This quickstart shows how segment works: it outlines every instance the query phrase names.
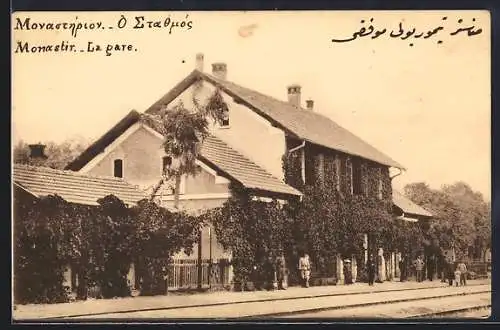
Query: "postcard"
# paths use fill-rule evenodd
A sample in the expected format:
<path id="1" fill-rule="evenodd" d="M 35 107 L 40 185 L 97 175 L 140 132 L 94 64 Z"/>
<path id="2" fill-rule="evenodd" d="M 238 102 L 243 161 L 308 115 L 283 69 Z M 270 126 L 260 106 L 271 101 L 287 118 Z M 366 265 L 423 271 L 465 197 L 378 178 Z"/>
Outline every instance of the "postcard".
<path id="1" fill-rule="evenodd" d="M 426 11 L 74 12 L 14 12 L 11 17 L 12 91 L 13 319 L 18 322 L 133 320 L 168 322 L 183 320 L 315 320 L 488 318 L 491 311 L 491 19 L 488 11 L 465 11 Z"/>

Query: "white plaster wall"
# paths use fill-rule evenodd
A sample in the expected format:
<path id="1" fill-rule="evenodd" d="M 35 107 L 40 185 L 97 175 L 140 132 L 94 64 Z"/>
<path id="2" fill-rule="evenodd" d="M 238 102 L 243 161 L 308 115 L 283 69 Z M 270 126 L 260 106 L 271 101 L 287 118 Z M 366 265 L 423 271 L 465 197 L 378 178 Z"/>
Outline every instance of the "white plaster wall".
<path id="1" fill-rule="evenodd" d="M 261 117 L 245 106 L 235 103 L 229 95 L 222 93 L 223 97 L 229 108 L 229 114 L 230 126 L 227 128 L 221 128 L 217 123 L 212 123 L 211 128 L 211 132 L 239 152 L 281 180 L 284 178 L 282 167 L 282 157 L 285 151 L 285 136 L 283 131 L 274 127 L 266 120 Z M 215 87 L 209 83 L 204 82 L 195 94 L 195 89 L 192 85 L 167 106 L 171 107 L 182 101 L 186 108 L 194 109 L 193 96 L 202 104 L 206 104 L 206 102 L 215 90 Z"/>

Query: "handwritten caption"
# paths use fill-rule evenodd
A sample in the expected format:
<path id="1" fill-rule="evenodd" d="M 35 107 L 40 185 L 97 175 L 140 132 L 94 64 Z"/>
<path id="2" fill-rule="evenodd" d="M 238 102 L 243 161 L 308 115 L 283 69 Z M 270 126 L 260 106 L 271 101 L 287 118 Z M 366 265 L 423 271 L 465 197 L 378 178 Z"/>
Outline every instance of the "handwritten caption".
<path id="1" fill-rule="evenodd" d="M 415 45 L 415 41 L 419 39 L 424 39 L 434 40 L 438 44 L 442 44 L 445 36 L 447 35 L 452 36 L 464 35 L 471 37 L 482 33 L 483 29 L 475 27 L 476 21 L 475 17 L 471 19 L 471 25 L 464 27 L 465 21 L 461 18 L 455 21 L 457 24 L 450 31 L 446 31 L 450 28 L 443 24 L 427 31 L 420 31 L 416 28 L 408 28 L 404 26 L 403 22 L 399 22 L 398 28 L 390 31 L 387 28 L 379 29 L 374 28 L 374 19 L 370 18 L 369 20 L 361 20 L 360 23 L 365 25 L 348 37 L 344 39 L 332 39 L 332 43 L 341 43 L 350 42 L 364 37 L 368 37 L 372 40 L 384 36 L 394 39 L 405 40 L 409 40 L 409 46 L 412 47 Z M 446 16 L 441 18 L 441 22 L 449 22 L 448 17 Z M 366 27 L 367 23 L 370 26 Z"/>
<path id="2" fill-rule="evenodd" d="M 103 32 L 103 30 L 132 30 L 136 31 L 147 30 L 152 30 L 163 31 L 169 34 L 188 31 L 192 29 L 194 24 L 187 14 L 183 19 L 174 19 L 169 16 L 165 18 L 157 19 L 152 19 L 142 15 L 129 17 L 122 15 L 111 24 L 107 25 L 102 21 L 83 21 L 77 15 L 73 20 L 52 22 L 54 21 L 36 21 L 29 17 L 20 18 L 16 18 L 15 23 L 14 30 L 29 31 L 43 31 L 66 32 L 69 40 L 61 40 L 55 43 L 41 43 L 37 44 L 23 40 L 16 40 L 14 45 L 15 47 L 15 53 L 27 54 L 54 53 L 81 53 L 104 54 L 107 56 L 117 53 L 138 52 L 137 47 L 131 43 L 116 42 L 106 43 L 100 43 L 93 40 L 78 40 L 81 36 L 81 32 L 91 31 L 94 32 Z"/>

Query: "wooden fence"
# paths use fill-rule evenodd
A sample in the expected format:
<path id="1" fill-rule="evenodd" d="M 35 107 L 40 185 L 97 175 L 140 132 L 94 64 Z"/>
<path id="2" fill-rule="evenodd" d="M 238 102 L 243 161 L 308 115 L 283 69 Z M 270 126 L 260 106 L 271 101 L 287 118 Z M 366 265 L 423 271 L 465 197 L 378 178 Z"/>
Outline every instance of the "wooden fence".
<path id="1" fill-rule="evenodd" d="M 228 288 L 230 284 L 230 267 L 227 259 L 214 260 L 211 264 L 209 260 L 202 260 L 201 267 L 201 281 L 198 280 L 199 268 L 198 260 L 188 259 L 177 259 L 167 266 L 168 268 L 168 275 L 167 282 L 169 291 L 184 290 L 190 290 L 197 289 L 201 283 L 201 289 L 211 289 L 215 290 Z"/>

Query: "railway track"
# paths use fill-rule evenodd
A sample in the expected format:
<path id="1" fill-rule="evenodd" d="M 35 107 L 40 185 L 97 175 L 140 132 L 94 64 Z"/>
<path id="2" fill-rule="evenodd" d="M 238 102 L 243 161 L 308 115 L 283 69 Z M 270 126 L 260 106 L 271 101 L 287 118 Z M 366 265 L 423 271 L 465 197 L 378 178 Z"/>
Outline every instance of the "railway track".
<path id="1" fill-rule="evenodd" d="M 284 299 L 247 301 L 229 304 L 220 304 L 200 306 L 185 306 L 102 314 L 98 315 L 73 317 L 70 319 L 103 319 L 107 320 L 131 318 L 138 319 L 205 319 L 209 318 L 222 319 L 237 319 L 242 320 L 278 318 L 355 318 L 361 317 L 370 318 L 378 317 L 387 318 L 428 318 L 432 313 L 436 317 L 452 312 L 462 311 L 480 306 L 488 306 L 491 302 L 491 285 L 477 285 L 468 287 L 458 288 L 451 287 L 425 288 L 406 290 L 394 290 L 385 292 L 331 295 L 288 298 Z M 442 306 L 449 306 L 445 311 Z"/>
<path id="2" fill-rule="evenodd" d="M 491 305 L 491 290 L 483 290 L 467 293 L 459 293 L 439 294 L 410 297 L 405 297 L 398 299 L 390 299 L 383 301 L 364 302 L 357 304 L 349 304 L 334 306 L 326 306 L 308 309 L 264 315 L 273 318 L 382 318 L 405 318 L 420 319 L 434 317 L 445 317 L 456 313 L 463 312 L 479 308 L 483 309 Z"/>
<path id="3" fill-rule="evenodd" d="M 332 299 L 343 296 L 371 295 L 384 294 L 403 292 L 411 292 L 426 289 L 430 289 L 430 287 L 396 288 L 386 289 L 381 289 L 376 286 L 369 291 L 353 291 L 318 293 L 310 293 L 306 289 L 302 295 L 294 295 L 277 297 L 268 293 L 263 296 L 259 295 L 252 295 L 248 296 L 242 300 L 229 300 L 222 296 L 217 297 L 209 303 L 200 304 L 195 302 L 182 302 L 179 304 L 172 304 L 167 301 L 163 306 L 139 307 L 141 305 L 136 305 L 137 307 L 117 309 L 97 312 L 95 311 L 90 312 L 83 309 L 81 313 L 68 312 L 55 314 L 50 316 L 49 315 L 42 317 L 36 317 L 36 319 L 47 320 L 52 320 L 74 318 L 100 318 L 110 315 L 114 318 L 121 314 L 125 315 L 143 313 L 198 308 L 221 306 L 232 306 L 240 304 L 259 303 L 270 303 L 276 301 L 289 301 L 305 299 L 330 297 Z M 474 283 L 468 287 L 475 287 L 489 285 L 482 283 Z M 24 319 L 33 319 L 28 317 Z M 433 287 L 436 288 L 443 288 L 441 287 Z"/>
<path id="4" fill-rule="evenodd" d="M 410 317 L 413 318 L 468 318 L 483 319 L 491 317 L 491 304 L 484 304 L 486 305 L 481 305 L 473 307 L 458 308 L 445 311 L 426 313 L 416 316 Z"/>

